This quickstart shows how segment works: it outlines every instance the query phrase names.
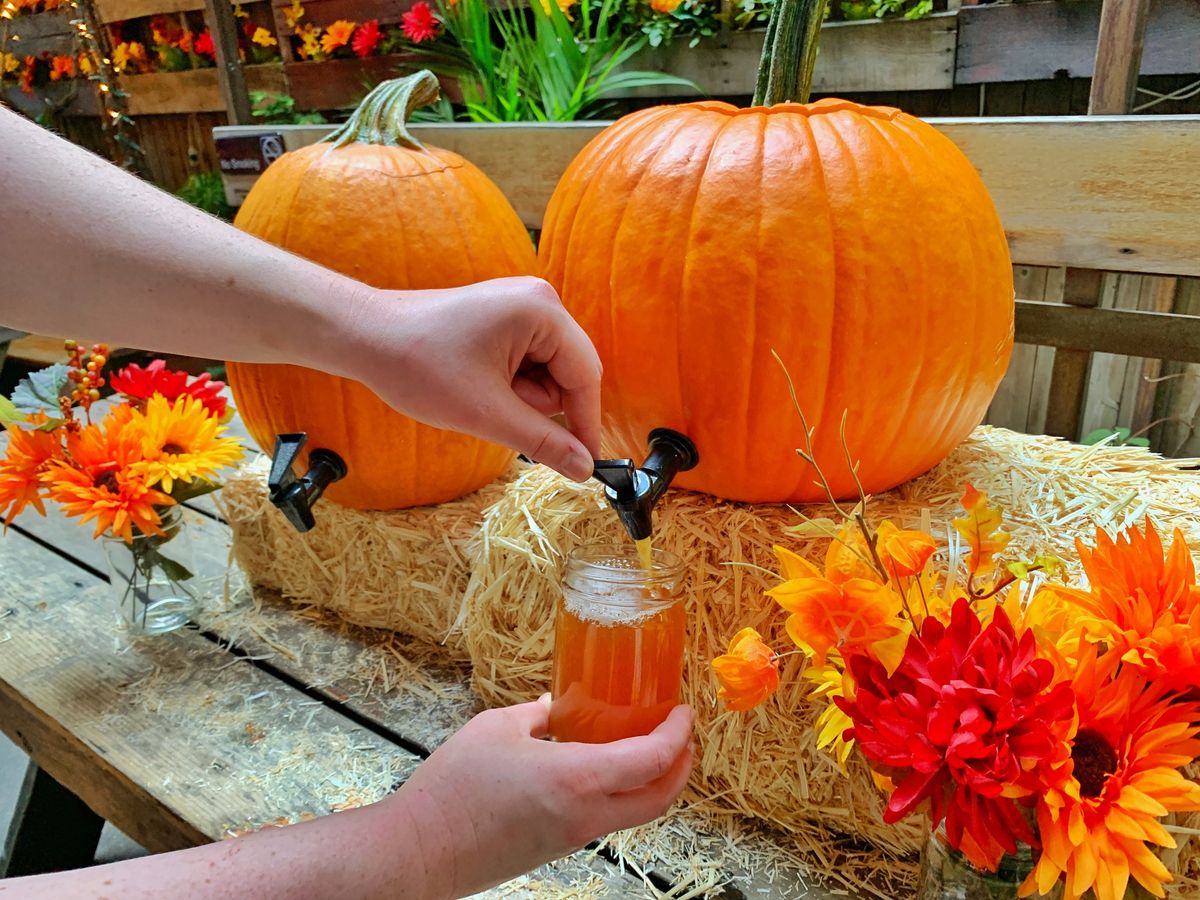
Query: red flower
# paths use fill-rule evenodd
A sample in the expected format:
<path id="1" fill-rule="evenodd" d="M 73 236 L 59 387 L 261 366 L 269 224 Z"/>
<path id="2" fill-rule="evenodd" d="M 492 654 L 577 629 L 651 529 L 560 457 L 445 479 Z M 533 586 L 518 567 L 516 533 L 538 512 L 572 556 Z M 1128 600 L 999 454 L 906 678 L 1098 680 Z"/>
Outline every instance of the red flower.
<path id="1" fill-rule="evenodd" d="M 220 418 L 225 412 L 227 401 L 219 394 L 224 387 L 224 382 L 213 380 L 208 373 L 201 374 L 189 383 L 189 376 L 186 372 L 166 370 L 164 360 L 155 359 L 144 369 L 136 364 L 131 364 L 111 376 L 110 383 L 115 390 L 129 398 L 136 400 L 147 400 L 155 394 L 160 394 L 170 402 L 183 395 L 190 395 L 200 401 L 210 413 Z"/>
<path id="2" fill-rule="evenodd" d="M 199 55 L 205 55 L 215 60 L 215 46 L 210 31 L 206 28 L 199 36 L 195 38 L 193 46 L 194 52 Z"/>
<path id="3" fill-rule="evenodd" d="M 242 31 L 246 38 L 252 40 L 258 26 L 253 20 L 246 18 L 242 23 Z"/>
<path id="4" fill-rule="evenodd" d="M 911 636 L 902 661 L 890 678 L 879 661 L 857 654 L 848 661 L 857 686 L 853 697 L 835 699 L 853 723 L 844 739 L 854 739 L 875 769 L 897 785 L 889 800 L 884 820 L 890 823 L 906 817 L 928 799 L 934 827 L 945 818 L 948 839 L 980 868 L 995 869 L 1003 853 L 1015 853 L 1017 840 L 1033 845 L 1037 842 L 1014 798 L 1032 798 L 1040 789 L 1042 772 L 1066 753 L 1066 738 L 1074 718 L 1074 694 L 1070 683 L 1059 680 L 1054 664 L 1040 656 L 1033 631 L 1017 636 L 1005 612 L 999 607 L 985 629 L 964 597 L 954 605 L 949 626 L 928 616 L 920 632 Z"/>
<path id="5" fill-rule="evenodd" d="M 26 56 L 24 60 L 24 67 L 21 73 L 21 89 L 23 93 L 32 94 L 35 74 L 36 59 L 32 56 Z"/>
<path id="6" fill-rule="evenodd" d="M 421 0 L 412 6 L 413 7 L 402 15 L 401 26 L 403 32 L 413 43 L 421 43 L 437 36 L 440 24 L 434 15 L 430 6 L 425 0 Z"/>
<path id="7" fill-rule="evenodd" d="M 383 36 L 377 19 L 372 19 L 359 25 L 354 34 L 351 41 L 351 47 L 356 56 L 363 58 L 370 56 L 382 40 Z"/>

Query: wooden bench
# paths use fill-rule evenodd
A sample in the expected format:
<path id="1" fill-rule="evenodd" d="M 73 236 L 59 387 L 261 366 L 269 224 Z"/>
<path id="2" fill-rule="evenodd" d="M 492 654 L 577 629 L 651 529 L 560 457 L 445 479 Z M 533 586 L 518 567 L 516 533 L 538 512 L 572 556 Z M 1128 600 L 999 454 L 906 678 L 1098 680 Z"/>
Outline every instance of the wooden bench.
<path id="1" fill-rule="evenodd" d="M 371 802 L 399 785 L 418 763 L 480 709 L 464 664 L 419 641 L 303 613 L 268 590 L 250 593 L 229 576 L 230 533 L 211 496 L 189 503 L 185 514 L 206 599 L 198 628 L 160 636 L 140 646 L 120 647 L 112 639 L 107 572 L 101 544 L 52 508 L 45 518 L 28 509 L 0 539 L 0 730 L 29 754 L 34 767 L 25 785 L 8 851 L 0 855 L 0 877 L 89 864 L 104 819 L 154 853 L 183 848 L 262 826 L 294 822 Z M 757 866 L 720 864 L 729 833 L 682 818 L 673 823 L 676 851 L 619 837 L 629 861 L 619 862 L 613 848 L 584 850 L 480 897 L 657 897 L 674 887 L 677 896 L 772 896 L 832 900 L 823 875 L 795 857 L 782 868 L 772 855 L 788 856 L 785 839 L 737 825 L 739 845 L 758 860 Z M 236 417 L 230 428 L 254 447 Z M 0 432 L 0 454 L 8 437 Z"/>

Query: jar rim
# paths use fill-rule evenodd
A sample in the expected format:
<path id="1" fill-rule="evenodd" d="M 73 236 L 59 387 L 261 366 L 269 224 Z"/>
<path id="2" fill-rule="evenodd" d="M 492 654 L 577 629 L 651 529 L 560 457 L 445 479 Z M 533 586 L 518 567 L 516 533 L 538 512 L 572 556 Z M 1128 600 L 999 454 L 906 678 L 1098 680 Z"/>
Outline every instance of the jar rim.
<path id="1" fill-rule="evenodd" d="M 651 548 L 652 569 L 648 570 L 642 568 L 639 554 L 635 546 L 628 544 L 609 544 L 593 543 L 579 546 L 568 554 L 568 565 L 590 579 L 622 584 L 631 583 L 659 582 L 679 577 L 684 569 L 684 561 L 675 554 L 659 548 Z M 624 564 L 613 566 L 614 562 Z"/>

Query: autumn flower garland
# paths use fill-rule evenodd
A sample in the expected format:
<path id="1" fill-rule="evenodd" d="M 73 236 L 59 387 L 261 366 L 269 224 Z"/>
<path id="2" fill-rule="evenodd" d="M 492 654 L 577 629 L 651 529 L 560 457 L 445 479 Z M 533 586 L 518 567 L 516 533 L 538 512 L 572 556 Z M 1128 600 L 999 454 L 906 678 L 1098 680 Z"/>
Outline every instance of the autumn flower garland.
<path id="1" fill-rule="evenodd" d="M 797 531 L 830 539 L 822 568 L 783 547 L 775 548 L 783 580 L 766 592 L 788 615 L 785 627 L 797 653 L 805 655 L 813 699 L 826 705 L 818 721 L 818 745 L 829 749 L 842 764 L 857 749 L 888 796 L 884 820 L 894 822 L 921 810 L 976 867 L 990 872 L 1021 843 L 1034 847 L 1037 864 L 1021 889 L 1021 897 L 1048 892 L 1061 882 L 1068 900 L 1092 892 L 1098 900 L 1122 898 L 1133 879 L 1157 897 L 1172 877 L 1152 849 L 1176 844 L 1160 820 L 1169 813 L 1200 810 L 1200 787 L 1179 771 L 1200 757 L 1200 593 L 1189 548 L 1178 531 L 1168 552 L 1151 520 L 1113 536 L 1098 529 L 1093 548 L 1077 542 L 1087 586 L 1065 584 L 1063 563 L 1053 557 L 1009 560 L 1001 511 L 969 484 L 961 500 L 964 511 L 944 549 L 927 533 L 869 521 L 867 497 L 852 508 L 833 503 L 842 520 L 808 520 Z M 721 699 L 733 710 L 747 710 L 767 700 L 779 685 L 779 654 L 749 627 L 733 637 L 728 652 L 713 661 Z"/>

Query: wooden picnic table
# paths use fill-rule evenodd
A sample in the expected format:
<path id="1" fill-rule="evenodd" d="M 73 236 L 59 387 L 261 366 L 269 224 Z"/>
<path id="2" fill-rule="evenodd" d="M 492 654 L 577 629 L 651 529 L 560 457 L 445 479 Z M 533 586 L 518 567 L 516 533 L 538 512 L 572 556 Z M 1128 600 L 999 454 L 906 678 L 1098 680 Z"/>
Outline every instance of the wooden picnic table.
<path id="1" fill-rule="evenodd" d="M 390 633 L 360 628 L 294 608 L 270 591 L 243 586 L 230 563 L 230 533 L 212 496 L 190 503 L 185 512 L 204 596 L 196 627 L 135 642 L 117 638 L 102 546 L 88 531 L 51 510 L 45 518 L 27 509 L 0 538 L 0 729 L 29 754 L 36 767 L 20 802 L 8 875 L 90 864 L 104 819 L 154 853 L 217 840 L 260 826 L 300 821 L 375 801 L 400 785 L 421 761 L 480 708 L 465 666 L 431 645 Z M 724 827 L 677 812 L 654 828 L 628 832 L 482 895 L 489 897 L 853 897 L 844 887 L 831 893 L 784 837 L 727 817 Z"/>

